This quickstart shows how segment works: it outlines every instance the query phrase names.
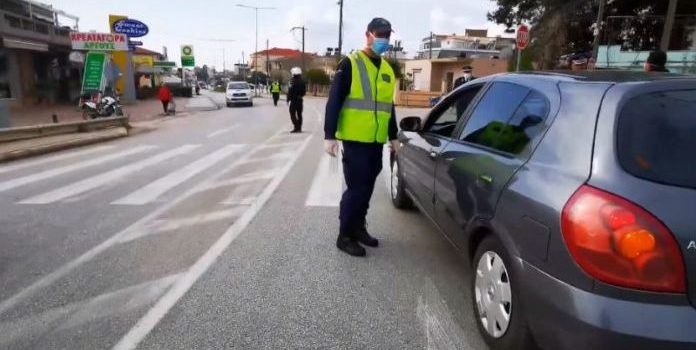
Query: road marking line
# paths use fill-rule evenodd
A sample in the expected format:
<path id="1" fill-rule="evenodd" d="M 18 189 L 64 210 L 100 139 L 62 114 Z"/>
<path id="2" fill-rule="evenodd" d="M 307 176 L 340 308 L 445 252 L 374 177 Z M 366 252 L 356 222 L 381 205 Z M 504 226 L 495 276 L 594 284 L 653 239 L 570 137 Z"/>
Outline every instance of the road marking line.
<path id="1" fill-rule="evenodd" d="M 152 330 L 169 311 L 188 291 L 199 278 L 214 264 L 217 259 L 242 232 L 270 198 L 290 171 L 311 141 L 312 137 L 310 135 L 299 148 L 296 155 L 274 178 L 249 208 L 210 248 L 181 278 L 177 280 L 174 284 L 138 322 L 112 349 L 117 350 L 135 349 L 138 345 Z"/>
<path id="2" fill-rule="evenodd" d="M 50 285 L 113 246 L 117 245 L 120 239 L 131 232 L 136 228 L 144 225 L 151 220 L 156 218 L 168 210 L 201 191 L 201 189 L 219 180 L 219 178 L 231 171 L 236 167 L 238 162 L 234 162 L 226 168 L 204 180 L 194 187 L 143 217 L 118 233 L 89 250 L 73 260 L 67 263 L 50 273 L 40 278 L 29 286 L 0 303 L 0 316 L 14 307 L 20 302 L 28 298 L 38 291 Z M 280 131 L 265 141 L 267 141 L 285 133 Z M 251 151 L 250 153 L 257 151 L 262 144 Z M 243 156 L 239 161 L 245 160 Z"/>
<path id="3" fill-rule="evenodd" d="M 217 188 L 249 183 L 264 180 L 269 180 L 273 178 L 278 171 L 280 171 L 280 167 L 272 169 L 250 173 L 242 175 L 236 178 L 227 180 L 223 180 L 209 184 L 209 185 L 200 189 L 200 191 L 206 191 Z"/>
<path id="4" fill-rule="evenodd" d="M 0 174 L 45 164 L 48 163 L 78 157 L 100 152 L 113 149 L 116 146 L 112 145 L 105 145 L 87 149 L 46 157 L 29 161 L 25 161 L 14 164 L 4 166 L 0 167 Z"/>
<path id="5" fill-rule="evenodd" d="M 78 302 L 48 310 L 39 314 L 13 321 L 0 323 L 0 343 L 9 344 L 17 339 L 33 335 L 39 335 L 48 333 L 54 328 L 58 331 L 71 329 L 109 316 L 122 314 L 149 305 L 163 295 L 164 293 L 181 274 L 176 274 L 103 294 L 85 301 Z"/>
<path id="6" fill-rule="evenodd" d="M 294 141 L 292 142 L 288 142 L 278 143 L 266 145 L 262 148 L 265 149 L 273 148 L 284 147 L 299 146 L 304 142 L 300 141 Z"/>
<path id="7" fill-rule="evenodd" d="M 255 201 L 257 196 L 256 194 L 261 192 L 266 185 L 268 181 L 257 181 L 252 183 L 246 183 L 236 187 L 228 194 L 227 199 L 220 202 L 220 204 L 227 205 L 249 205 Z"/>
<path id="8" fill-rule="evenodd" d="M 194 176 L 213 166 L 224 159 L 244 148 L 244 145 L 228 145 L 188 165 L 157 180 L 137 190 L 126 196 L 111 203 L 115 205 L 143 205 L 151 202 L 155 200 L 165 193 Z"/>
<path id="9" fill-rule="evenodd" d="M 140 171 L 148 167 L 175 157 L 181 155 L 189 153 L 201 145 L 185 145 L 180 147 L 122 167 L 106 172 L 43 194 L 20 201 L 19 204 L 47 204 L 55 202 L 81 194 L 107 184 L 116 182 L 123 179 L 126 175 Z"/>
<path id="10" fill-rule="evenodd" d="M 344 183 L 342 165 L 340 157 L 333 157 L 324 153 L 320 161 L 306 199 L 305 206 L 330 207 L 338 207 L 341 199 Z"/>
<path id="11" fill-rule="evenodd" d="M 423 287 L 423 294 L 418 297 L 416 309 L 416 314 L 426 335 L 426 349 L 441 350 L 439 349 L 455 350 L 462 349 L 464 350 L 475 349 L 467 339 L 463 330 L 456 322 L 447 308 L 447 304 L 442 298 L 431 278 L 426 278 Z"/>
<path id="12" fill-rule="evenodd" d="M 221 129 L 213 132 L 207 135 L 206 138 L 210 139 L 223 134 L 233 131 L 235 128 L 235 126 L 232 126 L 232 127 Z"/>
<path id="13" fill-rule="evenodd" d="M 155 146 L 147 145 L 143 145 L 116 153 L 93 159 L 87 161 L 48 170 L 34 174 L 18 178 L 0 183 L 0 192 L 5 191 L 28 184 L 55 177 L 64 174 L 89 167 L 105 163 L 114 160 L 150 150 L 156 148 Z"/>
<path id="14" fill-rule="evenodd" d="M 287 160 L 291 158 L 293 156 L 294 152 L 281 152 L 283 153 L 279 153 L 264 157 L 248 159 L 245 163 L 246 164 L 269 161 L 283 160 Z"/>
<path id="15" fill-rule="evenodd" d="M 222 220 L 234 218 L 242 215 L 246 208 L 241 207 L 235 208 L 208 213 L 180 219 L 169 219 L 155 220 L 142 227 L 136 228 L 128 234 L 121 238 L 118 243 L 123 244 L 152 234 L 156 234 L 174 231 L 179 229 Z"/>

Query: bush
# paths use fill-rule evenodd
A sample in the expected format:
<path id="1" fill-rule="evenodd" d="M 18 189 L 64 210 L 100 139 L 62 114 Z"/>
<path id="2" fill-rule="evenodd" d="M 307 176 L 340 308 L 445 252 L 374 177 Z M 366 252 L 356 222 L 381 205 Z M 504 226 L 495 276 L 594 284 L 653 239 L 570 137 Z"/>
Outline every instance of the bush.
<path id="1" fill-rule="evenodd" d="M 308 83 L 318 85 L 329 85 L 330 83 L 330 78 L 326 72 L 324 70 L 320 69 L 310 69 L 306 74 L 306 78 L 308 82 Z"/>

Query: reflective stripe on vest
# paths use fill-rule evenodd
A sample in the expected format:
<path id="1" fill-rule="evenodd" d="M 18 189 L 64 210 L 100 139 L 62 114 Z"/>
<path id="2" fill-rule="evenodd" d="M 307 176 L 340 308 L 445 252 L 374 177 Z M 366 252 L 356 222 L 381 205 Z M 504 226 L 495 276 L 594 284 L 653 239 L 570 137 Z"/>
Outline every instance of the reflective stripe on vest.
<path id="1" fill-rule="evenodd" d="M 375 67 L 367 56 L 362 51 L 349 56 L 352 68 L 352 83 L 350 92 L 343 105 L 340 113 L 336 137 L 341 140 L 371 143 L 375 142 L 384 143 L 388 140 L 388 127 L 393 107 L 393 97 L 396 80 L 393 70 L 387 61 L 382 59 L 379 67 Z M 370 65 L 368 69 L 368 60 Z"/>

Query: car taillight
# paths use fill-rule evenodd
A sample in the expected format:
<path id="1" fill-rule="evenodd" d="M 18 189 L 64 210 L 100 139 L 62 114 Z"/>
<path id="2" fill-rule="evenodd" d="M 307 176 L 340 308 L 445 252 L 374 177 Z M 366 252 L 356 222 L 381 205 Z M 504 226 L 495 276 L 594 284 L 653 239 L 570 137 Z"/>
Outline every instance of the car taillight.
<path id="1" fill-rule="evenodd" d="M 562 231 L 565 242 L 573 258 L 586 273 L 601 281 L 618 286 L 651 291 L 681 293 L 686 293 L 685 272 L 681 253 L 675 240 L 670 232 L 660 221 L 647 211 L 628 201 L 613 194 L 589 186 L 583 185 L 569 200 L 562 213 Z"/>

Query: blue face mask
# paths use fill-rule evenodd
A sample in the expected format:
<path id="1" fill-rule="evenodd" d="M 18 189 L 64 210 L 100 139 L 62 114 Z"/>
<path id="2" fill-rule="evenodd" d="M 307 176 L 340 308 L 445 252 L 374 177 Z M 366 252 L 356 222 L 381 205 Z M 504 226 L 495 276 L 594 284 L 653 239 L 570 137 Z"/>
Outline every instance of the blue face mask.
<path id="1" fill-rule="evenodd" d="M 376 54 L 381 55 L 389 50 L 389 39 L 385 38 L 374 38 L 372 45 L 372 49 Z"/>

